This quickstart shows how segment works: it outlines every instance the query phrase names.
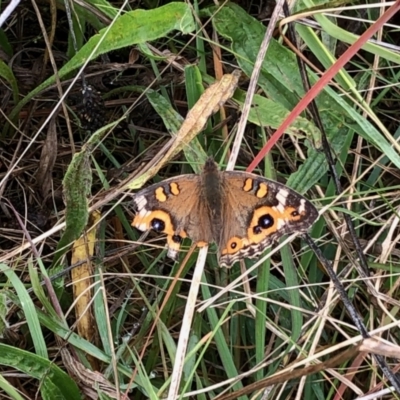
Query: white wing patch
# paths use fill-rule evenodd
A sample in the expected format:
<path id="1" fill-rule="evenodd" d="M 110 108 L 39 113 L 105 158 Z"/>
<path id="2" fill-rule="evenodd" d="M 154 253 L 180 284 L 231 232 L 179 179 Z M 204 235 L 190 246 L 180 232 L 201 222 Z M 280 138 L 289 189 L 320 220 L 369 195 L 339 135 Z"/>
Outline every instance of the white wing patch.
<path id="1" fill-rule="evenodd" d="M 284 206 L 286 204 L 286 200 L 289 194 L 289 191 L 283 188 L 279 190 L 276 196 L 276 198 L 279 202 L 281 206 L 282 205 Z"/>
<path id="2" fill-rule="evenodd" d="M 147 202 L 145 196 L 138 196 L 134 198 L 134 200 L 139 210 L 141 210 L 146 206 Z"/>
<path id="3" fill-rule="evenodd" d="M 303 214 L 305 211 L 306 200 L 304 199 L 303 198 L 300 202 L 300 207 L 299 205 L 298 212 L 301 214 Z"/>

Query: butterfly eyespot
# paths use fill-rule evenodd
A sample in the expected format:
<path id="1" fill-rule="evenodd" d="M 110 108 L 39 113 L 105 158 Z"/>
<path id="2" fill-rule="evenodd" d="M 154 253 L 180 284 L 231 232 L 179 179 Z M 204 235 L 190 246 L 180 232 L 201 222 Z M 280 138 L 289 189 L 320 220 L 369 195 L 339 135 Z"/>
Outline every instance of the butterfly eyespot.
<path id="1" fill-rule="evenodd" d="M 165 225 L 164 221 L 161 220 L 157 218 L 155 218 L 151 221 L 151 225 L 152 229 L 158 232 L 161 232 L 165 230 Z"/>
<path id="2" fill-rule="evenodd" d="M 262 233 L 262 228 L 258 225 L 254 227 L 253 230 L 254 234 L 258 234 Z"/>
<path id="3" fill-rule="evenodd" d="M 257 228 L 257 226 L 263 229 L 267 229 L 273 226 L 274 225 L 274 221 L 273 217 L 269 214 L 264 214 L 266 215 L 261 216 L 258 221 L 258 225 L 254 228 Z"/>
<path id="4" fill-rule="evenodd" d="M 172 239 L 175 243 L 181 243 L 183 239 L 182 238 L 182 237 L 178 235 L 174 235 L 173 234 Z"/>
<path id="5" fill-rule="evenodd" d="M 237 242 L 233 242 L 230 244 L 230 248 L 233 249 L 235 249 L 237 246 L 238 245 Z"/>
<path id="6" fill-rule="evenodd" d="M 292 217 L 296 217 L 300 215 L 298 211 L 296 210 L 294 210 L 291 214 Z"/>

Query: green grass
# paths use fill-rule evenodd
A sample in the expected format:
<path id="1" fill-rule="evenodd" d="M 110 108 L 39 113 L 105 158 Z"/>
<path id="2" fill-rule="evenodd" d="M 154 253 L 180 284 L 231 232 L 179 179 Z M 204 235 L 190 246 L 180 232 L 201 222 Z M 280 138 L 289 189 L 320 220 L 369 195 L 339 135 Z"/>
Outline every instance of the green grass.
<path id="1" fill-rule="evenodd" d="M 51 65 L 42 63 L 46 44 L 35 14 L 23 14 L 24 32 L 17 30 L 10 18 L 0 32 L 0 44 L 9 58 L 20 54 L 13 63 L 0 61 L 2 104 L 0 168 L 0 246 L 1 292 L 0 398 L 78 399 L 90 390 L 92 396 L 144 399 L 172 398 L 173 387 L 181 398 L 204 399 L 225 398 L 252 399 L 349 399 L 384 388 L 388 384 L 368 353 L 345 354 L 358 340 L 359 333 L 317 257 L 300 238 L 264 253 L 272 255 L 255 268 L 253 259 L 226 270 L 218 266 L 215 244 L 210 246 L 205 262 L 198 262 L 198 250 L 189 255 L 190 241 L 186 239 L 177 264 L 166 257 L 165 238 L 150 232 L 144 242 L 139 242 L 140 233 L 130 226 L 134 214 L 131 189 L 185 173 L 199 172 L 206 157 L 212 154 L 222 167 L 226 165 L 265 28 L 254 5 L 244 2 L 215 5 L 177 3 L 142 3 L 143 10 L 121 11 L 112 3 L 94 4 L 99 14 L 77 7 L 73 19 L 82 46 L 75 50 L 62 6 L 57 9 L 58 29 L 51 49 L 62 86 L 57 86 Z M 393 345 L 386 361 L 390 367 L 397 362 L 398 318 L 398 197 L 400 156 L 398 144 L 398 49 L 381 45 L 397 43 L 396 28 L 386 28 L 379 39 L 382 44 L 367 43 L 316 99 L 345 193 L 337 196 L 324 154 L 314 146 L 320 143 L 320 133 L 307 111 L 293 123 L 255 172 L 287 184 L 310 199 L 325 212 L 309 232 L 326 258 L 332 262 L 355 308 L 372 335 L 382 342 Z M 244 171 L 305 93 L 294 52 L 277 36 L 269 44 L 235 169 Z M 305 57 L 310 61 L 309 73 L 312 83 L 341 56 L 344 44 L 352 44 L 368 27 L 356 21 L 378 19 L 378 8 L 354 10 L 341 3 L 341 14 L 355 18 L 352 24 L 337 16 L 314 15 L 320 27 L 295 24 Z M 211 84 L 236 68 L 243 72 L 237 90 L 224 106 L 224 112 L 209 116 L 206 126 L 154 175 L 142 172 L 183 124 L 185 116 Z M 80 81 L 70 84 L 85 64 L 85 80 L 99 90 L 106 106 L 96 111 L 104 118 L 104 127 L 94 133 L 81 129 Z M 343 212 L 350 214 L 372 272 L 367 282 L 359 276 L 355 246 L 344 225 Z M 91 272 L 91 282 L 70 281 L 71 252 Z M 90 228 L 95 239 L 94 251 L 86 257 L 71 246 L 82 234 L 89 241 Z M 297 3 L 293 12 L 316 11 L 321 5 L 307 1 Z M 61 93 L 71 92 L 66 101 L 68 115 L 54 111 Z M 74 310 L 78 303 L 85 305 L 88 319 L 77 319 Z M 40 14 L 47 28 L 54 22 L 44 7 Z M 87 296 L 76 297 L 73 285 L 81 283 Z M 335 366 L 328 363 L 341 351 L 344 357 Z M 19 212 L 25 227 L 20 226 L 9 203 Z M 99 222 L 92 222 L 94 210 L 101 211 Z M 65 270 L 50 284 L 48 276 Z"/>

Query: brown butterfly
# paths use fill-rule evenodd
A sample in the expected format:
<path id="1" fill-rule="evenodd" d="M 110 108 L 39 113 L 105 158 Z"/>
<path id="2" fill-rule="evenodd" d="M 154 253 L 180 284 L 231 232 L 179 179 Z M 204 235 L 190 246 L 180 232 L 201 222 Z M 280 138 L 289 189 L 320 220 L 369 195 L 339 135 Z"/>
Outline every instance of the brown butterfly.
<path id="1" fill-rule="evenodd" d="M 143 231 L 151 229 L 167 235 L 168 256 L 176 259 L 183 238 L 190 238 L 199 248 L 214 242 L 218 245 L 220 265 L 229 267 L 235 262 L 245 257 L 252 258 L 259 256 L 266 247 L 283 235 L 308 230 L 318 218 L 318 211 L 311 202 L 287 186 L 250 173 L 235 171 L 220 171 L 213 159 L 209 157 L 201 174 L 180 175 L 150 186 L 137 193 L 134 199 L 137 209 L 132 225 Z"/>

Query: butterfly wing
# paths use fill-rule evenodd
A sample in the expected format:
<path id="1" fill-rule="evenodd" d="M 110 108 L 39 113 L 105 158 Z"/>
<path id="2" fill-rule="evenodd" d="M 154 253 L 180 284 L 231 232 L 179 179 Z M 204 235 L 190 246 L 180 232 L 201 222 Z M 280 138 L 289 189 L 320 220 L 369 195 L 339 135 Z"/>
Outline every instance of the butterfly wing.
<path id="1" fill-rule="evenodd" d="M 224 228 L 221 232 L 219 242 L 220 264 L 228 267 L 241 258 L 245 257 L 252 258 L 257 257 L 269 245 L 283 235 L 308 230 L 318 217 L 318 212 L 311 202 L 298 193 L 284 185 L 252 174 L 235 171 L 223 173 L 224 202 L 223 217 L 223 224 Z"/>
<path id="2" fill-rule="evenodd" d="M 213 241 L 212 229 L 209 220 L 205 202 L 201 201 L 202 197 L 201 188 L 201 175 L 189 174 L 168 179 L 156 184 L 154 184 L 142 190 L 135 195 L 134 201 L 137 208 L 137 212 L 133 221 L 132 225 L 140 230 L 145 231 L 150 229 L 167 234 L 168 256 L 175 259 L 178 253 L 182 239 L 188 237 L 199 246 L 202 246 Z"/>

